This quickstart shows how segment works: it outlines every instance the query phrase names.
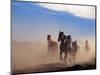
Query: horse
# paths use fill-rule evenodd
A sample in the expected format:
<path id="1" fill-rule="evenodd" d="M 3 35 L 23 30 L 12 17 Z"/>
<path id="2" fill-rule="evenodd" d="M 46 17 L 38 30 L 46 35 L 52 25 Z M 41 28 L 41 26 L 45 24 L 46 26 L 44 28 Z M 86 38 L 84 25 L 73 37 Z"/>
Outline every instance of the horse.
<path id="1" fill-rule="evenodd" d="M 85 42 L 85 50 L 88 51 L 90 50 L 90 47 L 87 40 Z"/>
<path id="2" fill-rule="evenodd" d="M 71 35 L 66 35 L 68 36 L 64 35 L 64 32 L 59 32 L 58 38 L 58 42 L 60 42 L 60 60 L 65 60 L 64 61 L 66 64 L 66 60 L 67 58 L 69 52 L 70 54 L 71 48 Z M 64 53 L 64 59 L 62 58 L 62 54 Z"/>
<path id="3" fill-rule="evenodd" d="M 55 41 L 53 41 L 50 34 L 47 35 L 48 48 L 48 54 L 51 55 L 56 55 L 57 51 L 58 51 L 58 43 Z"/>
<path id="4" fill-rule="evenodd" d="M 75 57 L 77 52 L 79 48 L 78 44 L 77 46 L 77 41 L 73 41 L 75 42 L 72 42 L 72 46 L 71 55 L 73 58 L 74 61 L 75 59 Z"/>

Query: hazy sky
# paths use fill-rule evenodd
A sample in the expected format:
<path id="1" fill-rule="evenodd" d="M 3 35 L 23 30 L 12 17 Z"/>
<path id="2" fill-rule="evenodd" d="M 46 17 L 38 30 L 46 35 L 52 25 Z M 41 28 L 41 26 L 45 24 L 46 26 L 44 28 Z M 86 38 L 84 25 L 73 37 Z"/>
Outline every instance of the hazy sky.
<path id="1" fill-rule="evenodd" d="M 72 36 L 72 38 L 77 39 L 87 37 L 94 37 L 95 35 L 95 7 L 91 6 L 83 6 L 69 5 L 51 4 L 36 3 L 28 2 L 12 2 L 12 34 L 13 40 L 20 40 L 33 41 L 37 41 L 46 40 L 47 34 L 51 34 L 53 38 L 53 39 L 57 40 L 59 31 L 64 31 L 66 35 L 69 34 L 73 35 Z"/>

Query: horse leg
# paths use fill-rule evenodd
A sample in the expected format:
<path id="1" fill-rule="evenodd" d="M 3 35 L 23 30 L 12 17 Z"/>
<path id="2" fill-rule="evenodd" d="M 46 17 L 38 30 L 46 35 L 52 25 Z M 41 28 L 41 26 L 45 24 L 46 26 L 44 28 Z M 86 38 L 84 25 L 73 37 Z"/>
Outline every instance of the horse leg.
<path id="1" fill-rule="evenodd" d="M 66 53 L 65 52 L 64 61 L 66 65 L 66 62 L 68 54 Z"/>
<path id="2" fill-rule="evenodd" d="M 69 53 L 70 57 L 70 62 L 72 62 L 72 51 L 70 49 Z"/>
<path id="3" fill-rule="evenodd" d="M 60 51 L 60 60 L 63 60 L 62 55 L 62 53 L 64 52 Z"/>
<path id="4" fill-rule="evenodd" d="M 74 51 L 71 51 L 70 58 L 70 62 L 73 62 L 74 60 Z"/>
<path id="5" fill-rule="evenodd" d="M 47 52 L 48 56 L 50 53 L 50 49 L 48 47 L 48 54 Z"/>
<path id="6" fill-rule="evenodd" d="M 75 61 L 75 57 L 76 53 L 75 51 L 73 54 L 73 63 Z"/>

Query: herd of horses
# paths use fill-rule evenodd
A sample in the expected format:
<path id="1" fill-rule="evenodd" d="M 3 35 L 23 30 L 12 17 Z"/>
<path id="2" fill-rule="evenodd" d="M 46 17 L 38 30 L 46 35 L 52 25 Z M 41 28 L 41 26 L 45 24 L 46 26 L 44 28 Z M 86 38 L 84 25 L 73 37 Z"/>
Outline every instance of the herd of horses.
<path id="1" fill-rule="evenodd" d="M 60 60 L 65 62 L 66 64 L 68 55 L 70 55 L 74 61 L 75 59 L 76 54 L 80 47 L 78 46 L 77 41 L 72 41 L 72 39 L 71 35 L 67 35 L 67 36 L 64 34 L 65 33 L 60 31 L 58 37 L 58 42 L 60 42 L 60 47 L 58 47 L 58 43 L 55 41 L 53 41 L 50 34 L 48 36 L 47 34 L 48 48 L 48 54 L 53 54 L 53 56 L 57 55 L 55 54 L 59 52 L 57 51 L 60 50 Z M 89 49 L 88 41 L 86 39 L 85 48 L 86 50 L 90 50 Z M 62 57 L 62 56 L 64 52 L 64 57 Z"/>

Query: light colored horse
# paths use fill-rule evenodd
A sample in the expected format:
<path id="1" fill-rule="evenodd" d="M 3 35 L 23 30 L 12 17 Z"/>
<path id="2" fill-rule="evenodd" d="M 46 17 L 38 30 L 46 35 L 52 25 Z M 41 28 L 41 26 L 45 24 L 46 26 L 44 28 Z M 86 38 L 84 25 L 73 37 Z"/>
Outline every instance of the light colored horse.
<path id="1" fill-rule="evenodd" d="M 85 50 L 88 51 L 90 50 L 90 47 L 87 40 L 85 42 Z"/>
<path id="2" fill-rule="evenodd" d="M 51 55 L 56 55 L 58 52 L 58 43 L 57 42 L 52 40 L 50 33 L 49 35 L 47 35 L 48 48 L 48 54 Z"/>

